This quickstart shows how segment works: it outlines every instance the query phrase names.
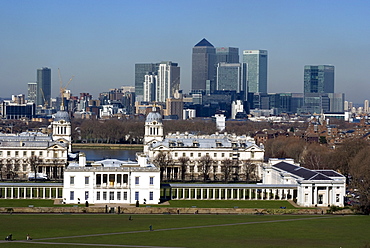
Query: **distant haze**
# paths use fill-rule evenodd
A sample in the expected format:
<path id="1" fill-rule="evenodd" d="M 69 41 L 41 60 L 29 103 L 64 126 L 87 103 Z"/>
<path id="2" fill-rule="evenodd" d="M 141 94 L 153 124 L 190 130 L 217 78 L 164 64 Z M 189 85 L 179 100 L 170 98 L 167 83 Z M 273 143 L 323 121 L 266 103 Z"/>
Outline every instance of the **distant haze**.
<path id="1" fill-rule="evenodd" d="M 303 92 L 303 65 L 331 64 L 335 66 L 335 93 L 346 93 L 346 100 L 358 103 L 370 98 L 368 93 L 369 75 L 370 33 L 369 29 L 370 17 L 368 13 L 370 6 L 369 1 L 275 1 L 249 1 L 245 0 L 235 1 L 145 1 L 100 1 L 94 0 L 66 1 L 21 1 L 0 1 L 0 71 L 1 97 L 9 97 L 13 94 L 27 94 L 27 82 L 36 81 L 36 69 L 49 66 L 52 70 L 52 96 L 56 97 L 59 91 L 58 67 L 65 84 L 73 74 L 75 76 L 69 87 L 74 95 L 88 91 L 95 99 L 102 92 L 125 85 L 134 85 L 134 63 L 169 61 L 177 62 L 181 68 L 181 88 L 186 92 L 190 91 L 191 79 L 191 57 L 192 47 L 204 37 L 216 47 L 238 47 L 240 52 L 250 49 L 268 49 L 268 92 Z"/>

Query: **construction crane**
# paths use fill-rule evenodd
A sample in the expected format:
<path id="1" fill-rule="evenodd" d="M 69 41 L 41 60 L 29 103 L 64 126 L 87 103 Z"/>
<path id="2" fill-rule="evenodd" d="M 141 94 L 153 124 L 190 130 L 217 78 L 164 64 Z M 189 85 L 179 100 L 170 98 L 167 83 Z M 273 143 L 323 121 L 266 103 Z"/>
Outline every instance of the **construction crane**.
<path id="1" fill-rule="evenodd" d="M 40 88 L 41 96 L 42 94 L 44 104 L 43 105 L 44 109 L 47 109 L 48 105 L 48 102 L 45 98 L 44 92 L 42 88 Z"/>
<path id="2" fill-rule="evenodd" d="M 63 88 L 63 83 L 59 67 L 58 69 L 58 73 L 60 84 L 60 95 L 62 103 L 61 102 L 61 107 L 64 111 L 64 105 L 63 94 L 65 93 L 68 86 L 71 82 L 73 80 L 74 76 L 71 77 L 64 87 Z"/>

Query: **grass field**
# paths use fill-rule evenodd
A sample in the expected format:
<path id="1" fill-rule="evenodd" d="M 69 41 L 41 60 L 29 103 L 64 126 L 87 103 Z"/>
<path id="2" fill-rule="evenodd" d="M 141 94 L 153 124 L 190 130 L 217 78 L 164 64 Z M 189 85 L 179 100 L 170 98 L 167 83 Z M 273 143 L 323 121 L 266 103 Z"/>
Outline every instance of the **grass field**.
<path id="1" fill-rule="evenodd" d="M 128 215 L 105 214 L 87 215 L 22 215 L 14 214 L 12 215 L 0 215 L 0 234 L 1 240 L 11 232 L 15 241 L 0 241 L 0 247 L 64 247 L 68 248 L 77 247 L 107 247 L 111 246 L 118 247 L 192 247 L 196 248 L 213 247 L 336 247 L 370 247 L 370 216 L 345 216 L 323 215 L 300 216 L 296 215 L 289 216 L 229 215 L 133 215 L 131 222 Z M 27 232 L 31 235 L 33 241 L 25 241 Z M 151 224 L 155 228 L 153 232 L 148 231 Z"/>

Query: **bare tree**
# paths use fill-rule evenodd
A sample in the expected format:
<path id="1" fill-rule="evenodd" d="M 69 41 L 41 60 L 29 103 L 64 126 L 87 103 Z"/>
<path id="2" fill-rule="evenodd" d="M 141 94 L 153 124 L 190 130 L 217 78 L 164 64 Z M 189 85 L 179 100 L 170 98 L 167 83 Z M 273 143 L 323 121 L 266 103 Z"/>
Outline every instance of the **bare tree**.
<path id="1" fill-rule="evenodd" d="M 198 160 L 198 164 L 199 164 L 198 168 L 200 168 L 200 171 L 203 177 L 203 181 L 205 181 L 209 180 L 209 177 L 210 169 L 214 162 L 214 161 L 208 154 L 204 156 L 203 156 Z"/>
<path id="2" fill-rule="evenodd" d="M 245 175 L 245 181 L 249 183 L 252 179 L 256 179 L 256 170 L 257 166 L 250 160 L 246 160 L 242 162 L 244 163 L 242 164 Z"/>
<path id="3" fill-rule="evenodd" d="M 181 177 L 182 181 L 185 181 L 186 170 L 190 160 L 188 157 L 183 157 L 185 156 L 181 157 L 178 160 L 180 164 L 181 168 Z"/>
<path id="4" fill-rule="evenodd" d="M 229 181 L 231 176 L 233 164 L 233 161 L 230 159 L 227 158 L 222 161 L 222 170 L 224 177 L 224 181 L 227 182 Z"/>
<path id="5" fill-rule="evenodd" d="M 360 209 L 364 214 L 370 214 L 370 147 L 366 147 L 360 150 L 355 157 L 350 161 L 350 167 L 349 172 L 351 176 L 350 184 L 353 188 L 357 189 L 360 195 L 359 197 Z"/>
<path id="6" fill-rule="evenodd" d="M 160 151 L 156 156 L 153 161 L 153 162 L 156 166 L 160 168 L 160 177 L 162 182 L 164 179 L 164 174 L 167 170 L 167 169 L 173 162 L 172 156 L 171 156 L 169 152 L 166 152 Z M 168 177 L 165 178 L 168 179 Z"/>
<path id="7" fill-rule="evenodd" d="M 37 170 L 42 161 L 43 160 L 39 157 L 35 155 L 30 155 L 32 156 L 28 158 L 28 162 L 31 168 L 31 169 L 34 173 L 34 179 L 36 183 L 37 177 Z"/>
<path id="8" fill-rule="evenodd" d="M 3 180 L 3 171 L 4 165 L 5 163 L 3 162 L 5 162 L 4 159 L 0 159 L 0 178 L 2 182 Z"/>

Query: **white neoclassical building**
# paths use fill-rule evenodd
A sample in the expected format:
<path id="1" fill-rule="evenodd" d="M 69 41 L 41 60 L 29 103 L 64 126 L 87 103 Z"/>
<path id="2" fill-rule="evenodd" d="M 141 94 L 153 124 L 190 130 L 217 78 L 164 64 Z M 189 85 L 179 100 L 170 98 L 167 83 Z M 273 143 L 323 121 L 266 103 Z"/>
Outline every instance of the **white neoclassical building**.
<path id="1" fill-rule="evenodd" d="M 224 180 L 225 172 L 223 168 L 225 160 L 232 161 L 233 166 L 231 174 L 233 174 L 231 180 L 246 180 L 247 175 L 246 170 L 248 170 L 247 165 L 251 163 L 255 165 L 254 179 L 259 180 L 261 177 L 261 167 L 264 157 L 264 148 L 256 145 L 254 139 L 248 136 L 240 136 L 224 133 L 217 133 L 210 135 L 199 135 L 188 133 L 180 133 L 168 134 L 164 136 L 162 119 L 161 115 L 153 110 L 147 117 L 145 124 L 144 151 L 153 162 L 159 153 L 166 153 L 173 161 L 173 166 L 168 166 L 164 174 L 165 179 L 172 179 L 177 180 L 181 179 L 192 180 L 201 180 L 204 175 L 204 170 L 201 166 L 200 161 L 205 155 L 213 161 L 209 167 L 207 180 L 216 181 Z M 189 159 L 185 171 L 181 168 L 181 158 L 185 158 Z"/>
<path id="2" fill-rule="evenodd" d="M 343 207 L 346 187 L 346 178 L 337 172 L 332 170 L 311 170 L 300 166 L 294 163 L 293 159 L 270 159 L 268 164 L 263 167 L 263 184 L 297 185 L 297 204 L 305 207 L 333 205 Z"/>
<path id="3" fill-rule="evenodd" d="M 2 166 L 1 171 L 1 175 L 8 179 L 16 178 L 27 179 L 28 175 L 31 170 L 29 160 L 31 156 L 36 156 L 39 160 L 38 173 L 42 173 L 47 174 L 50 179 L 61 179 L 63 176 L 63 170 L 67 162 L 68 154 L 71 150 L 71 125 L 69 116 L 66 111 L 57 111 L 51 124 L 52 134 L 46 134 L 39 132 L 27 132 L 15 134 L 8 134 L 0 133 L 0 162 Z"/>
<path id="4" fill-rule="evenodd" d="M 65 203 L 69 204 L 86 203 L 97 204 L 101 203 L 105 204 L 110 203 L 133 204 L 137 201 L 141 204 L 158 204 L 160 199 L 160 172 L 158 168 L 148 162 L 146 155 L 142 154 L 137 154 L 137 161 L 123 161 L 115 159 L 108 159 L 96 162 L 86 167 L 86 158 L 80 153 L 78 164 L 70 164 L 64 173 L 63 194 L 63 199 Z"/>

